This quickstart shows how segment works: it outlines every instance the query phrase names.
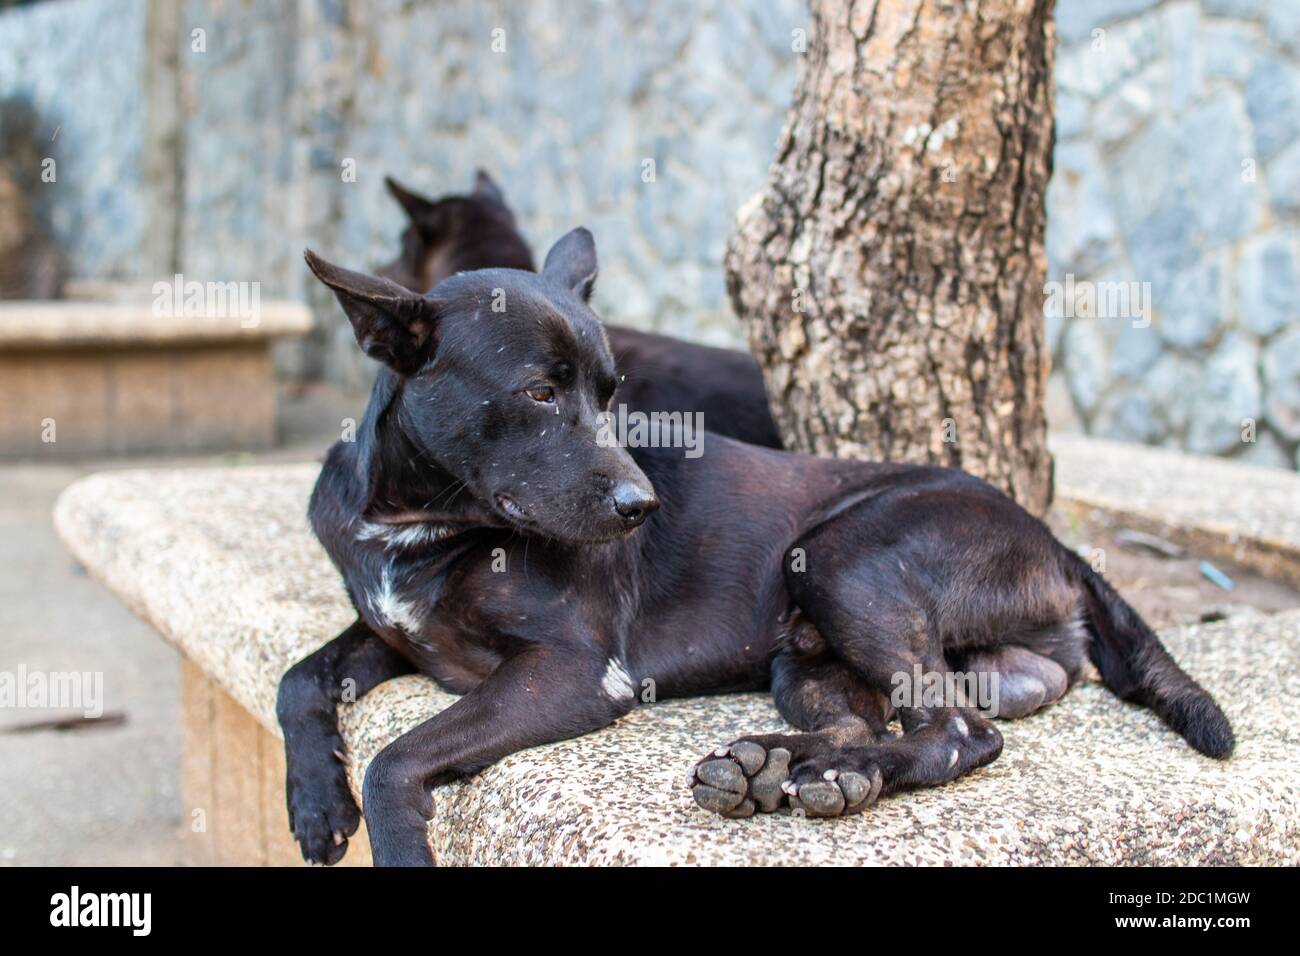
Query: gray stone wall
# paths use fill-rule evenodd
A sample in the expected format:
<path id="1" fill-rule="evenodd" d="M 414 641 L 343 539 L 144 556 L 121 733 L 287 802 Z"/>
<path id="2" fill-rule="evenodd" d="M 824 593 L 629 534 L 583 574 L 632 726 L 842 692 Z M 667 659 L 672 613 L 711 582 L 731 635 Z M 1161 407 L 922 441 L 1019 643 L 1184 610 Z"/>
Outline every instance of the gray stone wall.
<path id="1" fill-rule="evenodd" d="M 1090 4 L 1061 2 L 1058 15 L 1057 142 L 1048 209 L 1050 279 L 1074 278 L 1077 288 L 1104 283 L 1138 283 L 1149 295 L 1149 315 L 1108 314 L 1104 307 L 1070 317 L 1049 309 L 1046 323 L 1056 360 L 1049 407 L 1054 423 L 1118 439 L 1180 446 L 1197 452 L 1236 455 L 1264 464 L 1295 468 L 1300 436 L 1300 4 L 1291 0 L 1104 0 Z"/>
<path id="2" fill-rule="evenodd" d="M 80 275 L 154 278 L 176 267 L 196 278 L 261 281 L 264 294 L 307 298 L 322 321 L 316 338 L 281 355 L 284 372 L 360 383 L 369 373 L 336 306 L 300 265 L 305 244 L 351 267 L 372 266 L 391 257 L 403 217 L 382 189 L 385 172 L 430 195 L 465 189 L 478 165 L 498 177 L 539 253 L 573 224 L 594 230 L 603 262 L 596 307 L 611 320 L 720 344 L 744 343 L 725 301 L 720 260 L 735 209 L 763 182 L 799 63 L 791 34 L 807 27 L 803 0 L 541 0 L 372 0 L 64 0 L 0 14 L 0 95 L 29 88 L 65 149 L 53 219 Z M 1056 361 L 1049 409 L 1055 426 L 1295 467 L 1300 449 L 1300 2 L 1282 0 L 1058 0 L 1057 165 L 1048 203 L 1050 279 L 1101 292 L 1099 306 L 1048 310 L 1047 327 Z M 1110 308 L 1104 289 L 1134 282 L 1143 316 Z"/>
<path id="3" fill-rule="evenodd" d="M 143 82 L 146 72 L 146 0 L 67 0 L 63 2 L 15 8 L 0 14 L 0 98 L 16 97 L 31 103 L 42 121 L 43 157 L 55 159 L 55 181 L 46 183 L 26 170 L 20 181 L 41 184 L 31 202 L 61 248 L 70 251 L 77 275 L 130 278 L 144 268 L 148 202 L 142 175 L 147 122 Z"/>

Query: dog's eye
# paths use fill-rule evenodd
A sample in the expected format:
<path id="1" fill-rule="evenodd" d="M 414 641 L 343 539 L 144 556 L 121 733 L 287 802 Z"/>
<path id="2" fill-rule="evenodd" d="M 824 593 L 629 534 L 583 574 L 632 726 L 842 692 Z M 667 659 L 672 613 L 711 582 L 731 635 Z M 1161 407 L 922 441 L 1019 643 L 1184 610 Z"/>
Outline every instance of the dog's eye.
<path id="1" fill-rule="evenodd" d="M 526 389 L 526 394 L 535 401 L 549 404 L 554 403 L 555 397 L 554 389 L 549 386 L 539 386 Z"/>

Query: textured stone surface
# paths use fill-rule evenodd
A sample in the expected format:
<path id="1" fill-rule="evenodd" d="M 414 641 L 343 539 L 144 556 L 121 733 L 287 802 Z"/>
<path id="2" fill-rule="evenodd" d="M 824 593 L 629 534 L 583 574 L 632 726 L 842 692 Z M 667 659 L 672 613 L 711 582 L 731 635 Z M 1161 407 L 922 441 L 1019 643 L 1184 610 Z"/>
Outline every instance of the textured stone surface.
<path id="1" fill-rule="evenodd" d="M 1293 759 L 1300 737 L 1300 612 L 1271 618 L 1249 615 L 1163 635 L 1175 654 L 1223 703 L 1240 737 L 1238 756 L 1222 764 L 1197 755 L 1146 711 L 1122 704 L 1095 684 L 1078 687 L 1061 704 L 1027 720 L 1002 724 L 1007 744 L 999 761 L 951 786 L 885 800 L 859 818 L 815 822 L 781 815 L 728 822 L 695 807 L 684 782 L 691 765 L 707 750 L 740 734 L 782 728 L 767 695 L 737 695 L 644 705 L 603 732 L 513 755 L 473 778 L 438 790 L 429 838 L 443 863 L 1266 863 L 1300 863 L 1300 776 Z M 316 465 L 98 474 L 71 487 L 56 506 L 56 527 L 74 555 L 272 732 L 276 682 L 288 666 L 346 625 L 351 617 L 339 580 L 307 530 L 304 512 Z M 1300 477 L 1077 439 L 1058 441 L 1061 496 L 1084 502 L 1112 502 L 1171 522 L 1185 533 L 1233 534 L 1246 559 L 1286 561 L 1300 570 Z M 422 677 L 392 680 L 340 712 L 354 786 L 378 748 L 453 700 Z"/>
<path id="2" fill-rule="evenodd" d="M 1206 364 L 1203 375 L 1195 384 L 1190 401 L 1190 416 L 1186 440 L 1187 446 L 1196 452 L 1221 454 L 1239 449 L 1242 444 L 1243 429 L 1259 419 L 1261 411 L 1261 387 L 1258 373 L 1259 355 L 1257 345 L 1247 337 L 1235 333 L 1226 337 Z"/>
<path id="3" fill-rule="evenodd" d="M 22 170 L 24 181 L 35 180 L 31 198 L 51 228 L 55 242 L 67 253 L 76 275 L 128 277 L 147 266 L 141 252 L 147 241 L 149 198 L 142 163 L 147 127 L 145 103 L 147 0 L 72 0 L 55 4 L 39 4 L 0 12 L 0 97 L 21 96 L 33 105 L 49 138 L 43 157 L 55 160 L 55 182 L 41 182 L 37 171 Z"/>
<path id="4" fill-rule="evenodd" d="M 0 381 L 4 381 L 4 400 L 0 405 L 0 456 L 44 461 L 77 458 L 170 452 L 249 451 L 271 448 L 276 440 L 276 382 L 267 340 L 256 339 L 246 343 L 207 344 L 181 343 L 158 348 L 156 343 L 127 347 L 38 349 L 29 351 L 0 349 Z"/>
<path id="5" fill-rule="evenodd" d="M 1266 56 L 1256 64 L 1246 85 L 1246 103 L 1256 130 L 1255 140 L 1261 156 L 1267 159 L 1300 136 L 1300 67 L 1280 57 Z"/>
<path id="6" fill-rule="evenodd" d="M 1300 440 L 1300 328 L 1293 328 L 1273 341 L 1266 351 L 1263 365 L 1265 378 L 1268 386 L 1268 403 L 1266 411 L 1270 422 L 1277 432 L 1292 440 Z"/>
<path id="7" fill-rule="evenodd" d="M 277 301 L 260 304 L 257 314 L 245 319 L 235 314 L 155 315 L 147 303 L 48 301 L 0 303 L 0 351 L 12 349 L 54 349 L 91 345 L 158 345 L 209 342 L 253 342 L 264 339 L 305 334 L 312 329 L 312 315 L 302 303 Z"/>
<path id="8" fill-rule="evenodd" d="M 324 321 L 317 348 L 329 374 L 353 384 L 371 374 L 336 304 L 303 269 L 297 253 L 305 244 L 356 268 L 391 260 L 405 219 L 383 188 L 386 173 L 429 195 L 467 191 L 477 166 L 487 167 L 502 184 L 526 235 L 540 252 L 571 227 L 583 223 L 595 232 L 602 260 L 596 307 L 621 322 L 722 344 L 739 344 L 742 332 L 727 313 L 721 266 L 722 247 L 735 210 L 761 183 L 783 120 L 799 56 L 792 49 L 793 31 L 806 28 L 804 4 L 675 0 L 657 3 L 402 2 L 391 0 L 346 6 L 306 0 L 290 8 L 272 4 L 233 7 L 206 0 L 186 0 L 180 70 L 191 111 L 183 148 L 186 169 L 184 269 L 205 277 L 264 280 L 272 293 L 308 297 Z M 190 26 L 207 28 L 207 52 L 193 53 L 186 40 Z"/>
<path id="9" fill-rule="evenodd" d="M 1056 14 L 1058 34 L 1064 42 L 1072 42 L 1090 37 L 1093 30 L 1107 25 L 1113 21 L 1124 19 L 1158 6 L 1159 0 L 1092 0 L 1088 3 L 1062 3 Z"/>
<path id="10" fill-rule="evenodd" d="M 1243 322 L 1249 330 L 1263 337 L 1271 336 L 1287 327 L 1300 312 L 1300 276 L 1295 264 L 1295 244 L 1293 236 L 1280 232 L 1271 232 L 1257 237 L 1242 248 L 1238 272 L 1235 280 Z"/>
<path id="11" fill-rule="evenodd" d="M 1276 343 L 1300 322 L 1295 293 L 1300 280 L 1300 247 L 1295 226 L 1300 209 L 1300 62 L 1294 42 L 1300 6 L 1256 0 L 1167 0 L 1058 3 L 1058 142 L 1048 210 L 1049 280 L 1101 284 L 1118 275 L 1147 286 L 1153 314 L 1150 329 L 1125 327 L 1124 316 L 1080 316 L 1062 319 L 1053 378 L 1064 379 L 1076 408 L 1056 416 L 1095 434 L 1278 462 L 1300 457 L 1296 434 L 1276 422 L 1293 422 L 1296 394 L 1286 371 L 1261 380 L 1259 356 L 1278 364 Z M 1251 446 L 1232 439 L 1244 419 L 1253 419 L 1266 438 Z M 1275 415 L 1260 419 L 1261 400 Z"/>
<path id="12" fill-rule="evenodd" d="M 1181 541 L 1211 557 L 1219 556 L 1300 584 L 1300 476 L 1213 458 L 1193 456 L 1166 449 L 1148 448 L 1059 433 L 1052 436 L 1051 447 L 1056 459 L 1057 498 L 1125 516 L 1133 525 L 1149 528 Z"/>

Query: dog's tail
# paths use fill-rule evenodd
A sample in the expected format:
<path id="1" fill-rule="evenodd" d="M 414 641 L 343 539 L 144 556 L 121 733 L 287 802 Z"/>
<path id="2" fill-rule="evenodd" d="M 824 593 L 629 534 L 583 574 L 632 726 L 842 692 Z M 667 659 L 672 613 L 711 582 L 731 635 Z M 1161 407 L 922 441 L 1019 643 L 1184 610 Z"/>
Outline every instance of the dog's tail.
<path id="1" fill-rule="evenodd" d="M 1198 751 L 1215 758 L 1227 758 L 1234 750 L 1235 738 L 1228 720 L 1212 697 L 1178 665 L 1148 625 L 1080 556 L 1067 551 L 1075 561 L 1085 593 L 1086 624 L 1090 633 L 1089 656 L 1100 672 L 1105 686 L 1122 699 L 1149 707 Z"/>

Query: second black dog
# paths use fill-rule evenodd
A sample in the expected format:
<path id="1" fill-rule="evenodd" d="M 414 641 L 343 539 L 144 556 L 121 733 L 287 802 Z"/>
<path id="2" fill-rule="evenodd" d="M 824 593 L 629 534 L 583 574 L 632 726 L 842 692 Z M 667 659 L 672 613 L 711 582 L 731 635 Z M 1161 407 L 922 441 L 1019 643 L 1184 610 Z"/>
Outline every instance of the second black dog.
<path id="1" fill-rule="evenodd" d="M 745 352 L 699 345 L 670 337 L 607 324 L 607 337 L 620 379 L 619 400 L 630 412 L 700 414 L 707 430 L 766 447 L 782 447 L 768 404 L 761 371 L 752 356 Z M 401 237 L 401 251 L 396 259 L 377 272 L 416 292 L 424 293 L 456 272 L 491 268 L 534 270 L 533 257 L 500 188 L 485 171 L 478 171 L 472 193 L 430 200 L 386 178 L 387 188 L 407 214 L 409 222 Z"/>

